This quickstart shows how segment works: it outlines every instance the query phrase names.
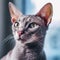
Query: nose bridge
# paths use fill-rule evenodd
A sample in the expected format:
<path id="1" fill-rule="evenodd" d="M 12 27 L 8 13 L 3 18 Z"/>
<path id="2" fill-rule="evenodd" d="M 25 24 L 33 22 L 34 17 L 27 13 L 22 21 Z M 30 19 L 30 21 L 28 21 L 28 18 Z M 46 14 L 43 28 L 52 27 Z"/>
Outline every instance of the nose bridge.
<path id="1" fill-rule="evenodd" d="M 22 31 L 23 31 L 25 27 L 25 23 L 22 19 L 19 24 L 19 30 Z"/>
<path id="2" fill-rule="evenodd" d="M 22 23 L 20 21 L 19 26 L 19 30 L 21 30 L 22 31 L 24 27 Z"/>
<path id="3" fill-rule="evenodd" d="M 25 27 L 26 20 L 25 16 L 23 16 L 18 19 L 20 19 L 19 24 L 19 30 L 22 31 L 26 28 Z"/>

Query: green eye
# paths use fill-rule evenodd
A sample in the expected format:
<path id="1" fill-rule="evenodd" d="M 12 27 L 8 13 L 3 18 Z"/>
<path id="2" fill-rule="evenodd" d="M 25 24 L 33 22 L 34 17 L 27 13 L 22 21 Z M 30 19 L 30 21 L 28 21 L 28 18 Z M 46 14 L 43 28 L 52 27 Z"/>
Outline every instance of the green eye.
<path id="1" fill-rule="evenodd" d="M 39 25 L 35 23 L 31 23 L 29 26 L 29 28 L 33 28 L 37 26 L 39 26 Z"/>
<path id="2" fill-rule="evenodd" d="M 20 26 L 19 25 L 19 23 L 17 22 L 15 22 L 14 27 Z"/>

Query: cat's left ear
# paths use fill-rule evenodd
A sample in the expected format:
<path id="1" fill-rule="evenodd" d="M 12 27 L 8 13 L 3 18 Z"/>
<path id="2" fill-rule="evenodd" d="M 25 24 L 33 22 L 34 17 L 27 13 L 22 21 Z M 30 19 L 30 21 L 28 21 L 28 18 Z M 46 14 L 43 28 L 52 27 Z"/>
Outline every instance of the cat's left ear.
<path id="1" fill-rule="evenodd" d="M 49 25 L 50 21 L 51 23 L 53 11 L 52 4 L 50 3 L 46 3 L 48 4 L 44 5 L 43 9 L 42 7 L 41 10 L 35 15 L 37 15 L 44 19 L 46 25 Z"/>
<path id="2" fill-rule="evenodd" d="M 16 21 L 19 17 L 23 15 L 15 6 L 13 3 L 9 2 L 8 6 L 9 4 L 9 10 L 11 18 L 12 23 Z"/>

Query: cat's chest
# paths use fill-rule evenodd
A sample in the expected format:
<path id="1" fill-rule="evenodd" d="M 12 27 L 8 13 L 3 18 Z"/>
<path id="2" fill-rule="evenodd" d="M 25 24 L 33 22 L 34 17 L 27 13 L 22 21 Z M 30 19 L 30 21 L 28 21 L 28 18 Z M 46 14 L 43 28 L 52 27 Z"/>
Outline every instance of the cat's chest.
<path id="1" fill-rule="evenodd" d="M 32 50 L 28 49 L 26 49 L 24 58 L 27 60 L 36 60 L 37 58 L 38 54 Z"/>
<path id="2" fill-rule="evenodd" d="M 33 50 L 28 48 L 24 46 L 25 47 L 22 46 L 18 47 L 17 45 L 13 50 L 12 54 L 11 55 L 11 60 L 13 59 L 18 60 L 35 60 L 37 57 L 37 53 L 33 51 Z"/>
<path id="3" fill-rule="evenodd" d="M 7 55 L 5 59 L 7 60 L 11 59 L 9 60 L 37 60 L 38 56 L 37 51 L 36 53 L 33 49 L 29 49 L 28 47 L 23 46 L 19 44 L 17 44 L 12 51 L 10 51 Z M 20 46 L 19 47 L 19 45 L 20 45 Z"/>

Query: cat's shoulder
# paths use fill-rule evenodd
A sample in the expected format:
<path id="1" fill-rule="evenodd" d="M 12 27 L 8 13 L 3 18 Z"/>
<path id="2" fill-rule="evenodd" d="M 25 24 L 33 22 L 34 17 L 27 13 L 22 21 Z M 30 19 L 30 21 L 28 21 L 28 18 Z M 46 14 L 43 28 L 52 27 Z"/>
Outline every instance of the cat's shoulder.
<path id="1" fill-rule="evenodd" d="M 7 60 L 10 56 L 11 58 L 12 51 L 13 50 L 9 51 L 6 55 L 1 58 L 1 60 Z"/>

